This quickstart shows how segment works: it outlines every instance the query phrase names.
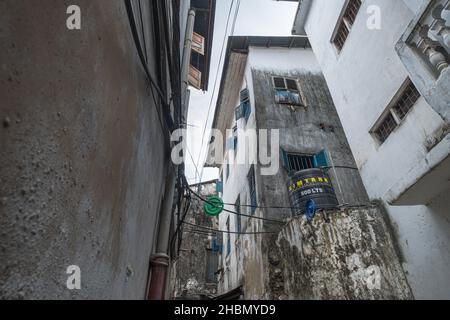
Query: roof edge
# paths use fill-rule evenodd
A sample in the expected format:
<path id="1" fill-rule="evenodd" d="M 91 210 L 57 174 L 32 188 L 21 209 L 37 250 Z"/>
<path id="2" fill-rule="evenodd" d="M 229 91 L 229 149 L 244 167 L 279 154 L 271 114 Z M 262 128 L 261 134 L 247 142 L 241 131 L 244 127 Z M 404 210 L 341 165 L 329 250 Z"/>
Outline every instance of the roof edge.
<path id="1" fill-rule="evenodd" d="M 312 1 L 313 0 L 300 0 L 299 3 L 296 15 L 292 29 L 292 35 L 299 35 L 306 36 L 305 26 L 308 15 L 311 7 Z"/>

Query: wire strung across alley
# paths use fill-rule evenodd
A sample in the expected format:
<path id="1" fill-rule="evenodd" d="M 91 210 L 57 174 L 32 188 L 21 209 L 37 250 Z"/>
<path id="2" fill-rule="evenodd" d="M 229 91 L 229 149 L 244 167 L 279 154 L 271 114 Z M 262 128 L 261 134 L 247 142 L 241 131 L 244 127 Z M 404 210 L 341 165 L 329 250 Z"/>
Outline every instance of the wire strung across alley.
<path id="1" fill-rule="evenodd" d="M 286 222 L 281 220 L 270 219 L 266 218 L 259 217 L 236 212 L 231 210 L 225 209 L 223 209 L 223 211 L 240 216 L 241 216 L 253 219 L 282 224 L 286 224 Z M 193 190 L 188 186 L 185 187 L 195 196 L 202 201 L 209 204 L 214 206 L 215 205 L 211 203 Z"/>
<path id="2" fill-rule="evenodd" d="M 186 225 L 202 229 L 211 231 L 212 232 L 222 233 L 229 234 L 251 235 L 262 234 L 274 234 L 278 232 L 268 232 L 270 231 L 264 232 L 265 231 L 259 232 L 237 232 L 225 230 L 220 230 L 202 226 L 194 224 L 187 222 L 183 222 L 184 225 Z"/>
<path id="3" fill-rule="evenodd" d="M 200 164 L 200 160 L 204 144 L 207 125 L 211 112 L 218 81 L 221 63 L 223 59 L 224 53 L 225 45 L 227 41 L 227 34 L 228 28 L 230 21 L 231 15 L 235 0 L 232 0 L 229 11 L 226 24 L 224 38 L 223 38 L 221 50 L 219 58 L 219 62 L 217 67 L 215 79 L 212 93 L 208 108 L 207 117 L 204 125 L 201 142 L 199 154 L 196 165 L 199 166 Z M 240 0 L 238 1 L 232 24 L 231 31 L 231 36 L 233 36 L 238 14 L 239 14 L 240 4 Z M 204 169 L 203 164 L 200 172 L 199 179 L 200 184 L 202 179 Z M 205 160 L 202 162 L 205 162 L 207 157 L 205 155 Z"/>

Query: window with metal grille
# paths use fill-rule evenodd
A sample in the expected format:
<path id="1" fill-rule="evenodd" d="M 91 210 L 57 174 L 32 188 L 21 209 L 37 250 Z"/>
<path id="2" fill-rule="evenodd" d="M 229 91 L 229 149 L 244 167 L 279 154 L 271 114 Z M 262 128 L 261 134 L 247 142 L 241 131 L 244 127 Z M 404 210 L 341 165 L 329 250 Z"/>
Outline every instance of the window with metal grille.
<path id="1" fill-rule="evenodd" d="M 350 0 L 344 12 L 342 19 L 339 24 L 339 26 L 333 40 L 333 42 L 339 51 L 341 51 L 350 33 L 350 31 L 356 19 L 358 13 L 362 4 L 362 0 Z"/>
<path id="2" fill-rule="evenodd" d="M 255 169 L 253 164 L 250 169 L 249 173 L 247 177 L 249 185 L 250 193 L 251 210 L 251 214 L 254 214 L 256 210 L 257 204 L 256 192 L 255 173 Z"/>
<path id="3" fill-rule="evenodd" d="M 314 168 L 314 156 L 310 155 L 305 155 L 293 154 L 287 153 L 287 157 L 289 165 L 290 171 L 294 171 L 296 172 L 308 169 Z"/>
<path id="4" fill-rule="evenodd" d="M 398 125 L 396 121 L 392 114 L 389 112 L 385 118 L 378 127 L 375 132 L 377 136 L 381 143 L 384 143 L 397 126 Z"/>
<path id="5" fill-rule="evenodd" d="M 403 120 L 406 116 L 409 111 L 414 105 L 421 96 L 417 89 L 414 85 L 409 79 L 408 83 L 399 99 L 398 100 L 393 106 L 393 108 L 396 113 L 401 120 Z"/>
<path id="6" fill-rule="evenodd" d="M 409 78 L 407 79 L 402 87 L 395 96 L 393 100 L 389 105 L 387 109 L 387 114 L 382 116 L 377 122 L 378 123 L 375 127 L 371 132 L 376 136 L 380 143 L 384 143 L 397 126 L 399 126 L 406 117 L 408 113 L 416 103 L 421 96 L 421 95 Z"/>

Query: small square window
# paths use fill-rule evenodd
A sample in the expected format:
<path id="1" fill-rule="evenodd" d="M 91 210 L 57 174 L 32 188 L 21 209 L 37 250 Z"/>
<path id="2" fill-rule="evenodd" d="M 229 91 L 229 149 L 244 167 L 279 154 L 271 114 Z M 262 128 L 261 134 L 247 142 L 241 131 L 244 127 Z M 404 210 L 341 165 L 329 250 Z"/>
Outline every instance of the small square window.
<path id="1" fill-rule="evenodd" d="M 296 80 L 291 78 L 277 77 L 273 77 L 273 83 L 275 91 L 275 99 L 276 103 L 281 104 L 300 106 L 306 106 L 306 102 L 302 92 Z"/>
<path id="2" fill-rule="evenodd" d="M 275 77 L 273 78 L 274 88 L 277 89 L 286 89 L 286 87 L 285 83 L 284 78 L 280 77 Z"/>
<path id="3" fill-rule="evenodd" d="M 287 87 L 288 90 L 299 91 L 298 88 L 297 83 L 298 82 L 292 79 L 286 79 L 286 83 Z"/>

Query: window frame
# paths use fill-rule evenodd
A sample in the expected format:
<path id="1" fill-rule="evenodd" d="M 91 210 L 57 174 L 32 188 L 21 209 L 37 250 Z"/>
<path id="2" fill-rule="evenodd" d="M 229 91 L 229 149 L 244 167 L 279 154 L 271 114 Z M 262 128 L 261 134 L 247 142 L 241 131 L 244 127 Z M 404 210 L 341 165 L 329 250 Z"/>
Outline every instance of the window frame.
<path id="1" fill-rule="evenodd" d="M 274 97 L 276 104 L 281 105 L 293 106 L 302 107 L 307 107 L 307 103 L 306 98 L 303 91 L 298 78 L 294 77 L 284 76 L 272 76 L 271 78 L 272 86 L 274 94 Z M 288 103 L 281 102 L 277 101 L 277 93 L 280 91 L 290 92 L 293 93 L 298 94 L 301 101 L 300 104 Z M 284 85 L 284 87 L 277 86 L 276 83 L 275 79 L 283 79 Z M 294 81 L 296 85 L 296 89 L 289 88 L 288 84 L 288 80 Z"/>
<path id="2" fill-rule="evenodd" d="M 406 119 L 408 115 L 417 104 L 423 95 L 420 92 L 414 84 L 408 76 L 404 81 L 391 100 L 381 115 L 374 124 L 369 132 L 381 147 L 389 138 L 402 124 Z M 419 95 L 416 99 L 409 107 L 408 111 L 402 116 L 396 111 L 396 107 L 406 93 L 411 85 Z M 395 126 L 384 139 L 380 136 L 378 132 L 381 126 L 386 122 L 389 117 L 393 118 L 396 124 Z"/>
<path id="3" fill-rule="evenodd" d="M 332 45 L 335 49 L 338 55 L 342 52 L 349 37 L 351 33 L 353 27 L 361 10 L 364 0 L 346 0 L 338 19 L 330 41 Z M 349 21 L 348 17 L 346 17 L 352 1 L 359 1 L 360 3 L 353 21 Z M 340 33 L 340 32 L 344 27 L 346 32 L 345 38 L 341 46 L 338 46 L 336 42 Z"/>

